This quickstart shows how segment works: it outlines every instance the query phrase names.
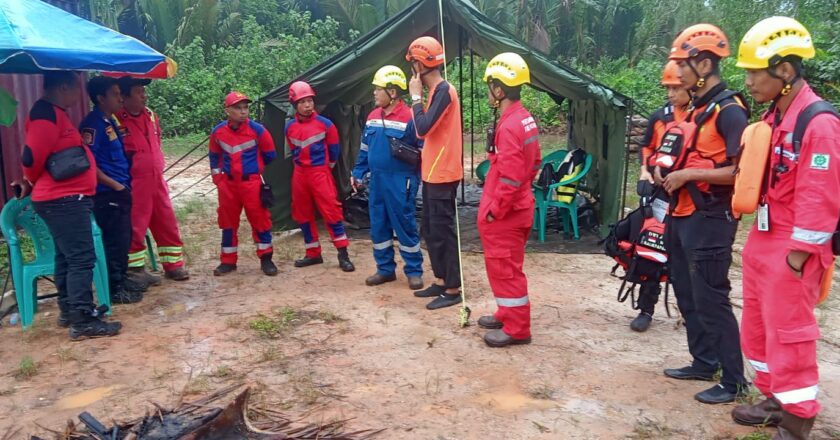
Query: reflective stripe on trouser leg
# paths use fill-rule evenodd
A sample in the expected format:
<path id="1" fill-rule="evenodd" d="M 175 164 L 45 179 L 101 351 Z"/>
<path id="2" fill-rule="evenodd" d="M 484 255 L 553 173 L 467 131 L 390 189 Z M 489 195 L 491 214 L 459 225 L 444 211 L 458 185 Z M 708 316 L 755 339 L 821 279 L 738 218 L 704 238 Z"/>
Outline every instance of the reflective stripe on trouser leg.
<path id="1" fill-rule="evenodd" d="M 385 210 L 389 219 L 390 226 L 398 238 L 400 254 L 404 263 L 404 273 L 408 276 L 423 276 L 423 257 L 420 246 L 420 239 L 416 222 L 416 195 L 419 183 L 419 177 L 415 175 L 409 175 L 391 174 L 382 179 L 387 186 L 384 189 Z"/>
<path id="2" fill-rule="evenodd" d="M 752 237 L 745 246 L 742 256 L 743 309 L 740 329 L 741 333 L 741 344 L 744 355 L 755 372 L 754 386 L 766 397 L 772 397 L 771 386 L 771 376 L 769 368 L 766 362 L 766 349 L 765 326 L 762 316 L 762 297 L 760 277 L 762 272 L 755 259 L 762 257 L 756 254 L 756 242 Z"/>
<path id="3" fill-rule="evenodd" d="M 321 248 L 318 236 L 317 228 L 315 222 L 312 222 L 299 224 L 304 238 L 304 246 L 307 258 L 318 258 L 321 254 Z"/>
<path id="4" fill-rule="evenodd" d="M 775 270 L 780 267 L 784 267 L 789 247 L 789 238 L 770 233 L 757 237 L 752 233 L 747 243 L 745 263 L 753 269 L 756 291 L 759 298 L 765 339 L 766 361 L 770 379 L 770 392 L 781 404 L 784 410 L 800 418 L 813 418 L 820 412 L 821 406 L 817 399 L 819 379 L 816 348 L 820 333 L 814 312 L 820 291 L 822 277 L 828 264 L 832 264 L 832 258 L 828 249 L 822 254 L 813 254 L 805 268 L 801 278 L 796 278 L 789 270 Z M 748 354 L 749 358 L 755 360 L 762 359 Z"/>
<path id="5" fill-rule="evenodd" d="M 237 251 L 238 241 L 238 230 L 242 208 L 242 201 L 236 191 L 238 182 L 232 179 L 223 178 L 217 183 L 218 203 L 219 201 L 217 212 L 219 226 L 222 231 L 220 260 L 222 264 L 236 264 L 238 259 Z"/>
<path id="6" fill-rule="evenodd" d="M 523 210 L 504 219 L 488 223 L 479 219 L 478 227 L 484 251 L 485 263 L 488 280 L 499 307 L 495 315 L 496 319 L 503 323 L 503 331 L 513 338 L 520 339 L 530 337 L 530 305 L 527 282 L 523 269 L 526 242 L 529 237 L 533 213 L 529 210 Z"/>
<path id="7" fill-rule="evenodd" d="M 222 233 L 220 261 L 224 264 L 237 264 L 238 256 L 238 240 L 237 231 L 233 229 L 223 229 Z"/>
<path id="8" fill-rule="evenodd" d="M 181 239 L 178 223 L 171 201 L 167 184 L 163 176 L 156 176 L 150 189 L 155 192 L 153 210 L 149 225 L 149 229 L 158 247 L 182 247 L 183 243 Z M 165 271 L 169 272 L 184 265 L 183 258 L 173 262 L 162 261 L 162 265 Z M 141 185 L 136 187 L 143 188 Z"/>
<path id="9" fill-rule="evenodd" d="M 159 258 L 162 263 L 169 263 L 173 264 L 178 263 L 183 261 L 183 251 L 182 247 L 178 246 L 159 246 L 158 249 Z"/>
<path id="10" fill-rule="evenodd" d="M 272 227 L 271 217 L 269 212 L 262 204 L 260 196 L 261 188 L 261 183 L 259 179 L 254 179 L 241 182 L 240 187 L 240 196 L 243 202 L 245 213 L 251 227 L 253 240 L 256 245 L 256 253 L 258 257 L 270 256 L 273 252 L 271 231 Z"/>
<path id="11" fill-rule="evenodd" d="M 386 206 L 385 199 L 388 189 L 386 181 L 382 173 L 372 172 L 369 189 L 369 200 L 370 236 L 373 243 L 373 254 L 377 269 L 377 273 L 381 275 L 393 275 L 396 271 L 396 267 L 393 237 L 393 230 Z"/>
<path id="12" fill-rule="evenodd" d="M 133 268 L 141 267 L 145 267 L 146 249 L 144 249 L 134 252 L 128 253 L 128 267 Z"/>

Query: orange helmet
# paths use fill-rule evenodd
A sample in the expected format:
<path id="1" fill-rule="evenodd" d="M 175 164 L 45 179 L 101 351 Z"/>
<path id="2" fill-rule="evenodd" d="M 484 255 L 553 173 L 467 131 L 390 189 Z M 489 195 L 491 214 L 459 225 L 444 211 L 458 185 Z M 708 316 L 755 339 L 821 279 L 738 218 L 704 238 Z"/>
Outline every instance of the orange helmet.
<path id="1" fill-rule="evenodd" d="M 681 86 L 682 84 L 678 76 L 678 72 L 679 68 L 677 62 L 673 60 L 669 60 L 666 64 L 663 70 L 661 82 L 661 85 L 666 86 Z"/>
<path id="2" fill-rule="evenodd" d="M 440 43 L 434 37 L 425 36 L 416 39 L 410 44 L 405 57 L 408 62 L 418 61 L 428 68 L 432 68 L 440 65 L 444 63 L 444 53 L 443 48 Z"/>
<path id="3" fill-rule="evenodd" d="M 313 88 L 307 83 L 303 81 L 296 81 L 290 85 L 289 92 L 289 99 L 292 104 L 296 103 L 300 100 L 309 97 L 315 97 L 316 94 Z"/>
<path id="4" fill-rule="evenodd" d="M 698 24 L 689 27 L 679 34 L 672 44 L 669 60 L 683 60 L 695 57 L 701 52 L 707 51 L 712 53 L 721 58 L 729 56 L 730 54 L 729 42 L 725 34 L 716 26 L 709 24 Z"/>

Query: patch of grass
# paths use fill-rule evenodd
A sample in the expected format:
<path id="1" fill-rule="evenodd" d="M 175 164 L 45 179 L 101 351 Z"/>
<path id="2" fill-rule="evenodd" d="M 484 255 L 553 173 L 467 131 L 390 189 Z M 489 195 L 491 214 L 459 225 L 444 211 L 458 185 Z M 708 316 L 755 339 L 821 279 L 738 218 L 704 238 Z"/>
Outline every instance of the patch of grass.
<path id="1" fill-rule="evenodd" d="M 262 337 L 268 338 L 272 338 L 278 335 L 281 330 L 278 320 L 272 318 L 261 314 L 260 314 L 249 321 L 249 327 L 256 332 Z"/>
<path id="2" fill-rule="evenodd" d="M 19 380 L 27 380 L 37 375 L 38 371 L 37 365 L 33 359 L 28 356 L 26 356 L 20 360 L 17 372 L 15 374 L 15 378 Z"/>
<path id="3" fill-rule="evenodd" d="M 322 310 L 317 312 L 317 318 L 327 323 L 332 323 L 344 321 L 342 317 L 335 313 L 329 310 Z"/>
<path id="4" fill-rule="evenodd" d="M 284 356 L 276 346 L 272 345 L 265 346 L 260 351 L 257 361 L 257 363 L 272 363 L 284 360 Z"/>
<path id="5" fill-rule="evenodd" d="M 226 378 L 232 375 L 233 373 L 232 369 L 230 367 L 226 366 L 219 366 L 212 374 L 211 372 L 211 376 L 215 378 Z"/>
<path id="6" fill-rule="evenodd" d="M 207 136 L 204 134 L 191 134 L 187 135 L 165 138 L 162 141 L 162 149 L 166 155 L 180 157 L 186 153 L 196 145 L 203 141 Z M 205 145 L 197 149 L 191 155 L 200 155 L 205 153 L 209 150 L 205 142 Z"/>
<path id="7" fill-rule="evenodd" d="M 293 321 L 297 318 L 297 312 L 293 308 L 288 306 L 285 306 L 276 312 L 279 316 L 279 322 L 282 327 L 287 327 L 291 325 Z"/>
<path id="8" fill-rule="evenodd" d="M 197 197 L 192 197 L 187 199 L 176 207 L 175 210 L 176 217 L 179 223 L 184 223 L 186 219 L 194 215 L 207 213 L 209 207 L 204 199 Z"/>
<path id="9" fill-rule="evenodd" d="M 764 398 L 763 394 L 756 388 L 750 387 L 744 395 L 738 397 L 736 400 L 738 404 L 752 405 L 756 404 Z"/>
<path id="10" fill-rule="evenodd" d="M 528 391 L 529 396 L 534 399 L 541 400 L 555 400 L 556 389 L 545 383 L 539 385 Z"/>
<path id="11" fill-rule="evenodd" d="M 210 382 L 208 377 L 204 375 L 198 375 L 200 376 L 191 379 L 185 386 L 183 392 L 185 395 L 198 394 L 207 392 L 211 390 Z"/>
<path id="12" fill-rule="evenodd" d="M 643 420 L 638 420 L 633 432 L 630 436 L 630 438 L 639 440 L 654 439 L 670 439 L 682 432 L 669 427 L 656 420 L 645 418 Z"/>
<path id="13" fill-rule="evenodd" d="M 760 430 L 755 431 L 743 436 L 738 436 L 735 440 L 771 440 L 773 435 Z"/>
<path id="14" fill-rule="evenodd" d="M 82 356 L 74 350 L 69 346 L 62 346 L 54 353 L 58 358 L 60 363 L 63 365 L 70 361 L 75 361 L 79 362 L 83 360 Z"/>

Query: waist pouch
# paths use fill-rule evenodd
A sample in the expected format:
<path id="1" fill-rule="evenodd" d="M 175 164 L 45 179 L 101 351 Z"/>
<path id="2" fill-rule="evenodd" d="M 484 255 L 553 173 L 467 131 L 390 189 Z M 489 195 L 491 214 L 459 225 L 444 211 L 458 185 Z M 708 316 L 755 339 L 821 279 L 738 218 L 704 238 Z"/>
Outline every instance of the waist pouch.
<path id="1" fill-rule="evenodd" d="M 407 144 L 396 138 L 389 137 L 390 148 L 392 156 L 403 162 L 407 163 L 414 166 L 419 166 L 421 159 L 421 150 L 418 148 Z"/>
<path id="2" fill-rule="evenodd" d="M 91 165 L 84 147 L 79 146 L 75 146 L 53 153 L 47 158 L 45 166 L 46 170 L 55 181 L 61 181 L 77 177 L 90 169 Z"/>

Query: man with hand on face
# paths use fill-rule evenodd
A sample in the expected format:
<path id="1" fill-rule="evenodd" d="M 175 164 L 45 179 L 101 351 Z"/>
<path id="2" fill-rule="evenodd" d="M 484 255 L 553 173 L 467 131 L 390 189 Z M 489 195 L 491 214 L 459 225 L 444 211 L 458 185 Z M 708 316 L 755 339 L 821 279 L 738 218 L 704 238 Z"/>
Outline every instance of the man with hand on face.
<path id="1" fill-rule="evenodd" d="M 296 112 L 293 118 L 285 126 L 285 136 L 294 160 L 294 172 L 292 178 L 292 217 L 299 225 L 303 234 L 305 245 L 305 257 L 295 261 L 295 267 L 305 267 L 323 263 L 316 222 L 316 207 L 323 217 L 334 245 L 338 252 L 339 267 L 345 272 L 353 272 L 355 268 L 349 257 L 348 249 L 349 241 L 344 227 L 342 205 L 339 200 L 332 172 L 339 158 L 340 148 L 338 133 L 333 121 L 316 113 L 314 99 L 316 95 L 314 90 L 307 82 L 297 81 L 290 85 L 289 99 Z"/>
<path id="2" fill-rule="evenodd" d="M 209 155 L 212 179 L 218 190 L 218 223 L 222 233 L 220 264 L 214 271 L 215 276 L 227 275 L 237 269 L 238 245 L 238 228 L 243 207 L 251 227 L 257 255 L 261 262 L 261 269 L 265 275 L 274 276 L 279 272 L 272 260 L 273 253 L 272 240 L 272 222 L 268 208 L 271 202 L 270 187 L 266 186 L 262 177 L 263 168 L 277 157 L 273 139 L 265 127 L 249 118 L 249 105 L 252 101 L 242 93 L 234 91 L 228 94 L 224 102 L 227 119 L 216 126 L 211 133 L 209 143 Z"/>
<path id="3" fill-rule="evenodd" d="M 109 290 L 112 303 L 121 304 L 140 302 L 148 285 L 127 277 L 128 263 L 128 253 L 131 241 L 131 212 L 132 202 L 130 164 L 125 154 L 121 136 L 112 117 L 122 106 L 122 98 L 116 79 L 104 76 L 97 76 L 89 80 L 87 89 L 89 96 L 95 107 L 80 124 L 80 130 L 84 142 L 91 150 L 96 159 L 98 183 L 93 201 L 93 210 L 96 221 L 102 232 L 102 238 L 107 260 L 109 279 Z"/>
<path id="4" fill-rule="evenodd" d="M 733 420 L 741 424 L 756 426 L 779 426 L 774 439 L 808 439 L 816 417 L 821 409 L 818 397 L 819 376 L 816 352 L 820 331 L 814 312 L 824 278 L 833 264 L 832 236 L 837 229 L 840 210 L 840 120 L 835 109 L 820 98 L 803 78 L 803 60 L 815 57 L 815 51 L 810 33 L 802 24 L 789 17 L 771 17 L 756 24 L 745 35 L 739 48 L 737 66 L 746 69 L 746 87 L 756 102 L 772 104 L 759 123 L 771 126 L 770 157 L 764 176 L 768 183 L 763 192 L 755 225 L 750 232 L 743 250 L 743 291 L 744 305 L 741 325 L 743 351 L 756 373 L 754 384 L 766 399 L 754 405 L 742 405 L 732 411 Z M 741 159 L 740 168 L 766 165 L 762 163 L 743 164 L 746 156 Z"/>
<path id="5" fill-rule="evenodd" d="M 378 271 L 366 279 L 366 285 L 373 286 L 396 280 L 393 241 L 394 234 L 396 234 L 409 286 L 413 290 L 422 289 L 423 259 L 415 216 L 416 206 L 415 201 L 419 183 L 419 166 L 415 163 L 409 163 L 398 158 L 391 151 L 391 139 L 397 139 L 411 147 L 419 147 L 420 142 L 417 138 L 410 108 L 403 102 L 400 96 L 407 88 L 407 80 L 402 70 L 395 66 L 383 66 L 373 77 L 375 108 L 368 116 L 356 165 L 352 171 L 351 184 L 355 189 L 365 174 L 370 173 L 369 208 L 374 255 Z"/>
<path id="6" fill-rule="evenodd" d="M 145 271 L 146 245 L 146 233 L 149 229 L 157 245 L 157 250 L 167 278 L 176 281 L 186 281 L 190 275 L 184 266 L 183 247 L 177 220 L 170 198 L 168 185 L 163 174 L 165 159 L 161 146 L 161 129 L 159 117 L 146 106 L 147 98 L 145 87 L 151 80 L 126 76 L 119 79 L 118 83 L 123 97 L 123 108 L 113 116 L 120 130 L 127 155 L 131 163 L 131 174 L 133 187 L 139 189 L 133 194 L 132 207 L 132 240 L 129 252 L 129 276 L 149 285 L 160 284 L 160 278 Z"/>
<path id="7" fill-rule="evenodd" d="M 530 186 L 541 167 L 541 153 L 536 122 L 520 101 L 522 85 L 530 83 L 530 70 L 523 58 L 516 53 L 501 53 L 489 62 L 484 76 L 491 106 L 501 111 L 493 142 L 488 149 L 491 166 L 486 179 L 478 212 L 477 224 L 484 252 L 486 272 L 498 306 L 496 314 L 480 317 L 478 325 L 490 330 L 483 338 L 489 347 L 503 347 L 516 344 L 527 344 L 531 342 L 530 320 L 530 303 L 526 276 L 523 271 L 525 248 L 533 222 L 535 202 Z"/>
<path id="8" fill-rule="evenodd" d="M 460 118 L 460 103 L 454 87 L 443 78 L 441 70 L 446 60 L 442 45 L 432 37 L 424 36 L 413 41 L 407 51 L 406 60 L 411 63 L 413 75 L 409 83 L 414 123 L 418 137 L 424 141 L 421 159 L 421 176 L 423 183 L 422 235 L 426 243 L 435 279 L 428 288 L 415 292 L 415 296 L 434 298 L 426 307 L 430 310 L 457 305 L 462 302 L 460 293 L 461 283 L 459 244 L 456 226 L 456 199 L 458 185 L 464 174 L 461 161 L 463 137 Z M 423 88 L 430 90 L 427 104 L 423 105 Z"/>

